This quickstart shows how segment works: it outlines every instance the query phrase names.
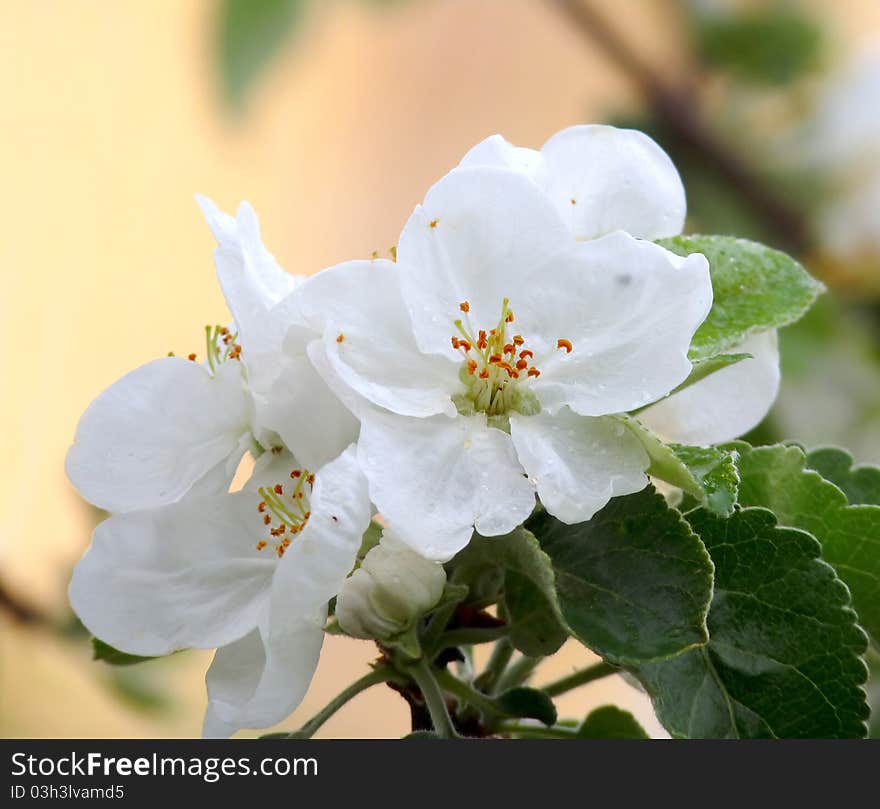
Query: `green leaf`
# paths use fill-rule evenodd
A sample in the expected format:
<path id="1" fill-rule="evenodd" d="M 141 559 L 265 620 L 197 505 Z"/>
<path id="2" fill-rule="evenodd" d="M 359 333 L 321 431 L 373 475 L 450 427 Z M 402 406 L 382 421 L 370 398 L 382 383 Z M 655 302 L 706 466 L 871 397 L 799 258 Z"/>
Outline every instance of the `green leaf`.
<path id="1" fill-rule="evenodd" d="M 733 237 L 692 235 L 661 239 L 658 243 L 676 254 L 684 256 L 696 252 L 703 253 L 709 261 L 714 297 L 711 311 L 694 336 L 689 355 L 692 360 L 704 360 L 737 348 L 748 336 L 785 326 L 799 319 L 810 307 L 825 287 L 810 276 L 801 264 L 786 254 L 758 243 Z"/>
<path id="2" fill-rule="evenodd" d="M 677 512 L 650 486 L 639 493 L 613 499 L 589 521 L 569 526 L 544 513 L 533 516 L 527 524 L 551 559 L 556 575 L 556 585 L 563 616 L 575 636 L 590 648 L 613 662 L 629 663 L 668 658 L 709 640 L 705 621 L 712 590 L 712 563 L 702 543 Z"/>
<path id="3" fill-rule="evenodd" d="M 304 17 L 309 0 L 223 0 L 219 5 L 218 58 L 224 93 L 229 104 L 234 108 L 239 107 L 259 76 L 279 53 L 285 43 L 293 34 Z"/>
<path id="4" fill-rule="evenodd" d="M 853 459 L 849 453 L 839 448 L 821 448 L 810 451 L 807 455 L 806 465 L 834 484 L 843 491 L 851 505 L 880 505 L 880 467 L 868 465 L 853 466 Z"/>
<path id="5" fill-rule="evenodd" d="M 432 731 L 422 730 L 414 731 L 402 737 L 402 739 L 417 740 L 438 740 L 443 738 L 440 735 Z M 273 736 L 269 736 L 259 737 L 261 738 L 273 738 Z"/>
<path id="6" fill-rule="evenodd" d="M 736 501 L 739 482 L 735 451 L 712 447 L 696 447 L 674 444 L 665 444 L 662 440 L 635 418 L 622 417 L 625 424 L 638 437 L 649 456 L 650 465 L 647 471 L 650 475 L 680 488 L 695 498 L 697 502 L 722 516 L 729 516 Z"/>
<path id="7" fill-rule="evenodd" d="M 780 524 L 806 530 L 821 542 L 823 558 L 832 565 L 851 591 L 853 604 L 859 615 L 860 623 L 874 639 L 880 641 L 880 505 L 850 505 L 842 490 L 811 469 L 806 468 L 807 459 L 800 447 L 778 445 L 754 448 L 739 442 L 734 445 L 740 453 L 738 464 L 741 476 L 740 503 L 745 506 L 761 506 L 775 512 Z"/>
<path id="8" fill-rule="evenodd" d="M 708 645 L 664 662 L 643 665 L 634 670 L 652 697 L 658 717 L 673 736 L 692 738 L 843 738 L 864 736 L 868 712 L 862 685 L 866 678 L 866 667 L 860 656 L 866 650 L 866 638 L 856 622 L 847 590 L 830 566 L 820 559 L 820 544 L 805 531 L 779 527 L 773 514 L 765 509 L 747 508 L 724 520 L 701 508 L 687 516 L 709 550 L 715 565 L 715 588 L 708 620 L 710 639 Z"/>
<path id="9" fill-rule="evenodd" d="M 92 637 L 93 660 L 102 661 L 108 664 L 116 666 L 128 666 L 156 659 L 155 657 L 145 657 L 128 654 L 120 651 L 100 640 L 98 638 Z"/>
<path id="10" fill-rule="evenodd" d="M 487 568 L 503 571 L 503 599 L 511 629 L 509 637 L 514 646 L 525 655 L 535 657 L 554 654 L 570 635 L 562 619 L 556 595 L 553 567 L 534 535 L 523 527 L 506 536 L 487 538 L 476 534 L 467 547 L 455 557 L 452 563 L 455 571 L 455 582 L 485 576 Z"/>
<path id="11" fill-rule="evenodd" d="M 739 12 L 719 12 L 711 6 L 708 12 L 696 15 L 694 33 L 699 56 L 706 64 L 727 70 L 743 79 L 759 84 L 778 85 L 789 83 L 819 64 L 823 46 L 822 30 L 819 24 L 788 2 L 761 5 Z"/>
<path id="12" fill-rule="evenodd" d="M 672 391 L 669 395 L 679 392 L 693 385 L 712 374 L 746 359 L 752 358 L 753 354 L 745 353 L 732 353 L 730 354 L 719 354 L 709 358 L 693 360 L 691 372 L 685 381 Z"/>
<path id="13" fill-rule="evenodd" d="M 557 716 L 557 711 L 552 699 L 540 690 L 526 687 L 516 687 L 504 692 L 493 700 L 501 712 L 512 718 L 528 718 L 535 719 L 548 726 L 552 726 L 556 722 Z"/>
<path id="14" fill-rule="evenodd" d="M 591 712 L 577 731 L 577 738 L 608 739 L 649 739 L 648 735 L 632 714 L 615 706 L 607 705 L 596 709 Z"/>

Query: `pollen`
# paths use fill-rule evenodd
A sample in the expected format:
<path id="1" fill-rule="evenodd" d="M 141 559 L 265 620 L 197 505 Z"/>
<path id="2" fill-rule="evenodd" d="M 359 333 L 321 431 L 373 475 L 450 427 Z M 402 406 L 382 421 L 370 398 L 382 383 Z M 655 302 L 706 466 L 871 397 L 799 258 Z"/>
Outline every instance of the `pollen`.
<path id="1" fill-rule="evenodd" d="M 567 354 L 572 352 L 573 348 L 571 341 L 563 338 L 557 339 L 557 349 L 564 349 Z"/>
<path id="2" fill-rule="evenodd" d="M 345 339 L 345 338 L 343 333 L 339 333 L 336 338 L 336 342 L 339 343 L 343 343 Z"/>
<path id="3" fill-rule="evenodd" d="M 194 353 L 190 353 L 188 356 L 188 360 L 192 361 L 196 361 L 197 357 L 198 356 Z"/>
<path id="4" fill-rule="evenodd" d="M 459 307 L 462 312 L 467 313 L 470 311 L 470 305 L 468 301 L 463 301 L 463 302 L 459 304 Z"/>
<path id="5" fill-rule="evenodd" d="M 315 476 L 306 469 L 293 469 L 290 473 L 290 479 L 296 482 L 293 490 L 288 493 L 280 482 L 271 486 L 261 487 L 258 491 L 262 498 L 256 509 L 263 514 L 262 522 L 268 535 L 268 539 L 261 539 L 256 544 L 257 550 L 261 550 L 271 544 L 280 559 L 295 537 L 302 532 L 311 515 L 308 505 L 308 496 L 304 487 L 311 487 Z"/>
<path id="6" fill-rule="evenodd" d="M 438 219 L 434 219 L 430 221 L 429 226 L 429 227 L 433 229 L 437 227 L 439 221 Z"/>
<path id="7" fill-rule="evenodd" d="M 527 376 L 535 378 L 541 375 L 540 370 L 534 367 L 528 369 Z"/>

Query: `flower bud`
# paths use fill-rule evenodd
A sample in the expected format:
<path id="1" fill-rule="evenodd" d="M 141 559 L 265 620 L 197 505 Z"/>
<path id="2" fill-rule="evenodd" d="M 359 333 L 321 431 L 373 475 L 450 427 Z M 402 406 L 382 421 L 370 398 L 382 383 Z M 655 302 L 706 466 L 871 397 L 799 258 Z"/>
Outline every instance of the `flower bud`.
<path id="1" fill-rule="evenodd" d="M 422 615 L 438 602 L 445 588 L 446 576 L 442 565 L 424 558 L 396 539 L 391 531 L 385 528 L 379 544 L 368 552 L 361 565 L 346 581 L 337 599 L 336 616 L 342 629 L 349 635 L 357 638 L 389 639 L 407 630 Z"/>

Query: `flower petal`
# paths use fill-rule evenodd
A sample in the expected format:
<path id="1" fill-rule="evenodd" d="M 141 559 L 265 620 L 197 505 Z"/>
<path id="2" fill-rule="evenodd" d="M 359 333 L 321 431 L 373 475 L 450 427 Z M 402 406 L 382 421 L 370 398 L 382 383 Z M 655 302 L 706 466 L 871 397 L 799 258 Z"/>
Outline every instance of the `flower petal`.
<path id="1" fill-rule="evenodd" d="M 450 397 L 463 388 L 458 376 L 460 362 L 422 353 L 416 344 L 411 321 L 400 292 L 401 266 L 386 260 L 348 262 L 325 270 L 310 278 L 295 294 L 306 322 L 310 327 L 323 334 L 326 356 L 333 370 L 344 383 L 371 402 L 402 415 L 425 416 L 443 413 L 454 416 L 455 408 Z"/>
<path id="2" fill-rule="evenodd" d="M 648 482 L 645 472 L 650 460 L 638 439 L 617 420 L 610 417 L 584 417 L 564 408 L 553 416 L 543 413 L 533 416 L 510 415 L 511 437 L 519 458 L 531 478 L 535 482 L 540 500 L 549 513 L 566 523 L 572 524 L 588 520 L 613 497 L 640 491 Z"/>
<path id="3" fill-rule="evenodd" d="M 534 488 L 525 476 L 508 435 L 500 430 L 488 427 L 485 416 L 448 418 L 444 416 L 419 419 L 398 416 L 383 412 L 364 413 L 358 448 L 358 457 L 369 481 L 372 500 L 392 525 L 400 538 L 423 556 L 439 561 L 447 560 L 468 543 L 474 529 L 487 536 L 509 533 L 526 519 L 534 507 Z"/>
<path id="4" fill-rule="evenodd" d="M 158 359 L 132 371 L 98 396 L 81 417 L 73 444 L 66 457 L 66 473 L 79 492 L 93 504 L 110 511 L 121 512 L 173 503 L 233 454 L 243 455 L 239 440 L 249 430 L 250 400 L 242 382 L 241 369 L 234 360 L 222 364 L 213 378 L 203 366 L 177 357 Z"/>
<path id="5" fill-rule="evenodd" d="M 353 446 L 318 472 L 311 497 L 311 516 L 304 531 L 294 540 L 279 563 L 272 584 L 268 620 L 260 623 L 262 655 L 258 651 L 256 638 L 250 637 L 239 642 L 236 648 L 219 650 L 207 681 L 211 701 L 206 721 L 206 732 L 226 732 L 243 727 L 263 727 L 276 723 L 291 713 L 305 695 L 318 662 L 328 601 L 340 591 L 355 562 L 364 532 L 369 525 L 371 514 L 366 482 L 357 464 L 356 451 Z M 249 666 L 242 658 L 251 655 L 256 662 Z"/>
<path id="6" fill-rule="evenodd" d="M 474 329 L 489 329 L 498 323 L 504 298 L 526 293 L 526 281 L 571 241 L 564 223 L 540 189 L 525 176 L 509 169 L 483 168 L 457 168 L 430 189 L 423 204 L 417 207 L 401 234 L 397 257 L 403 267 L 401 285 L 419 347 L 425 352 L 441 354 L 457 359 L 461 357 L 450 345 L 450 337 L 458 334 L 455 323 L 458 318 L 474 324 Z M 459 306 L 467 300 L 470 311 L 464 315 Z"/>
<path id="7" fill-rule="evenodd" d="M 330 389 L 315 369 L 307 354 L 309 344 L 316 341 L 315 333 L 303 327 L 291 326 L 284 344 L 284 354 L 281 359 L 278 374 L 262 407 L 258 409 L 258 417 L 263 428 L 276 432 L 301 464 L 311 469 L 317 469 L 338 455 L 357 438 L 359 425 L 356 419 Z"/>
<path id="8" fill-rule="evenodd" d="M 252 631 L 266 606 L 272 577 L 277 564 L 275 557 L 259 553 L 254 545 L 264 529 L 256 508 L 260 497 L 248 491 L 235 494 L 189 499 L 168 506 L 110 517 L 96 528 L 91 545 L 75 569 L 69 588 L 70 603 L 86 627 L 97 637 L 122 651 L 139 655 L 162 655 L 184 648 L 210 648 L 230 643 Z"/>
<path id="9" fill-rule="evenodd" d="M 566 404 L 582 415 L 596 416 L 628 411 L 660 399 L 682 382 L 691 370 L 688 352 L 693 334 L 708 313 L 713 300 L 707 260 L 699 253 L 682 259 L 658 246 L 617 232 L 596 240 L 575 244 L 565 261 L 554 259 L 552 281 L 532 284 L 532 293 L 516 311 L 528 344 L 536 337 L 534 363 L 542 372 L 534 387 L 543 407 L 552 411 Z M 571 342 L 571 351 L 556 349 L 556 341 L 545 339 L 550 336 Z"/>
<path id="10" fill-rule="evenodd" d="M 780 374 L 776 331 L 751 336 L 731 353 L 751 353 L 753 357 L 722 369 L 691 386 L 651 406 L 639 414 L 639 419 L 653 431 L 668 441 L 696 445 L 723 443 L 745 434 L 761 422 L 774 402 L 779 388 Z"/>
<path id="11" fill-rule="evenodd" d="M 547 141 L 540 152 L 512 145 L 498 134 L 488 138 L 472 149 L 461 162 L 462 166 L 504 167 L 521 172 L 539 185 L 552 201 L 576 238 L 582 240 L 596 238 L 617 230 L 623 230 L 636 237 L 651 240 L 680 233 L 684 223 L 686 208 L 685 192 L 678 172 L 667 154 L 649 137 L 642 132 L 603 125 L 580 125 L 562 130 Z"/>
<path id="12" fill-rule="evenodd" d="M 679 174 L 669 157 L 650 137 L 639 131 L 600 125 L 570 127 L 554 135 L 541 149 L 543 163 L 537 173 L 537 180 L 555 204 L 578 240 L 592 239 L 622 229 L 635 237 L 651 240 L 680 233 L 684 224 L 686 209 L 685 193 Z"/>

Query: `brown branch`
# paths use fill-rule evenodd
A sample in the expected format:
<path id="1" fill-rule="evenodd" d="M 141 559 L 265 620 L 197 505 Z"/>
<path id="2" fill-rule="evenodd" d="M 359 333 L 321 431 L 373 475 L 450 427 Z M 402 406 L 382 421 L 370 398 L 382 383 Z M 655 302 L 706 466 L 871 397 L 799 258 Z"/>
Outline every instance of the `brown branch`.
<path id="1" fill-rule="evenodd" d="M 695 103 L 691 93 L 682 93 L 666 85 L 659 77 L 659 72 L 641 60 L 606 22 L 590 3 L 577 0 L 549 0 L 580 34 L 601 47 L 612 61 L 625 72 L 641 91 L 655 116 L 682 147 L 689 149 L 711 165 L 730 185 L 759 217 L 770 224 L 781 246 L 795 253 L 803 253 L 809 244 L 808 229 L 803 215 L 778 194 L 770 185 L 711 131 L 695 112 Z"/>
<path id="2" fill-rule="evenodd" d="M 4 583 L 0 580 L 0 609 L 9 614 L 14 621 L 19 624 L 40 627 L 46 627 L 51 625 L 50 618 L 36 608 L 23 601 L 16 595 L 12 593 Z"/>

